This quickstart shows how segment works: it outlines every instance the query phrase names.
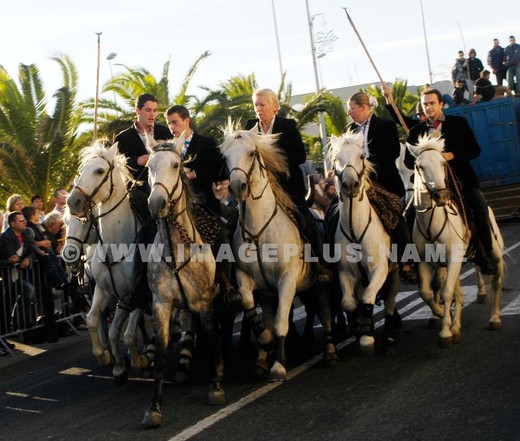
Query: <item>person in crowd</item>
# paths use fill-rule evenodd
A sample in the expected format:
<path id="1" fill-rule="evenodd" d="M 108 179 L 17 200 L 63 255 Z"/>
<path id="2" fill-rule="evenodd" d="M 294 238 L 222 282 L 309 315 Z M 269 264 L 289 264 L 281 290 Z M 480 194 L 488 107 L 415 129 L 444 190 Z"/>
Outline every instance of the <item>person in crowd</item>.
<path id="1" fill-rule="evenodd" d="M 516 43 L 516 39 L 512 34 L 509 37 L 510 44 L 504 49 L 504 58 L 503 63 L 507 70 L 507 76 L 508 86 L 511 91 L 515 93 L 516 97 L 520 95 L 520 45 Z"/>
<path id="2" fill-rule="evenodd" d="M 441 136 L 445 141 L 443 156 L 450 165 L 454 173 L 462 184 L 462 194 L 465 201 L 473 213 L 473 217 L 480 241 L 482 245 L 482 254 L 477 261 L 483 274 L 494 274 L 497 269 L 497 262 L 492 253 L 492 240 L 488 212 L 488 205 L 479 185 L 479 180 L 469 160 L 477 158 L 480 154 L 480 147 L 466 119 L 462 117 L 444 114 L 443 109 L 442 95 L 437 89 L 424 91 L 421 98 L 422 105 L 429 119 L 411 129 L 407 142 L 413 144 L 417 144 L 419 137 L 423 135 Z M 408 168 L 413 169 L 414 159 L 407 149 L 405 163 Z"/>
<path id="3" fill-rule="evenodd" d="M 66 274 L 58 257 L 53 250 L 51 241 L 48 237 L 44 227 L 37 224 L 39 217 L 36 208 L 32 206 L 28 206 L 23 208 L 22 212 L 27 222 L 27 233 L 34 247 L 34 252 L 47 274 L 54 288 L 65 290 L 68 285 L 68 279 Z"/>
<path id="4" fill-rule="evenodd" d="M 294 120 L 281 117 L 277 115 L 280 108 L 280 104 L 277 96 L 270 88 L 256 89 L 253 93 L 252 98 L 257 118 L 248 120 L 244 129 L 249 130 L 256 126 L 260 134 L 279 134 L 277 145 L 286 157 L 289 170 L 289 176 L 278 176 L 279 182 L 282 188 L 292 200 L 305 221 L 304 236 L 309 240 L 313 253 L 319 259 L 318 270 L 318 278 L 321 283 L 326 284 L 332 282 L 332 274 L 325 266 L 322 243 L 316 222 L 305 201 L 306 190 L 300 165 L 306 162 L 306 150 L 300 133 L 297 128 Z"/>
<path id="5" fill-rule="evenodd" d="M 55 189 L 53 193 L 53 197 L 55 204 L 54 208 L 53 208 L 52 212 L 58 213 L 62 215 L 62 217 L 65 212 L 66 204 L 67 199 L 69 195 L 68 191 L 64 188 L 60 187 Z"/>
<path id="6" fill-rule="evenodd" d="M 466 83 L 461 79 L 460 79 L 456 81 L 455 87 L 452 93 L 452 99 L 455 106 L 457 106 L 469 104 L 470 101 L 467 99 L 465 97 L 467 90 Z"/>
<path id="7" fill-rule="evenodd" d="M 38 194 L 36 194 L 31 197 L 31 205 L 35 207 L 36 209 L 37 214 L 38 218 L 37 225 L 41 225 L 43 222 L 45 216 L 44 207 L 44 200 L 42 196 Z"/>
<path id="8" fill-rule="evenodd" d="M 61 214 L 53 211 L 46 215 L 42 224 L 43 229 L 42 233 L 51 242 L 51 248 L 56 256 L 60 254 L 63 247 L 65 236 L 65 225 L 62 218 Z"/>
<path id="9" fill-rule="evenodd" d="M 478 58 L 476 58 L 476 53 L 475 49 L 470 49 L 468 53 L 469 57 L 467 60 L 467 71 L 468 69 L 467 86 L 468 90 L 470 99 L 473 97 L 475 89 L 475 82 L 480 78 L 480 74 L 484 69 L 482 61 Z"/>
<path id="10" fill-rule="evenodd" d="M 475 93 L 472 101 L 472 105 L 478 102 L 486 102 L 492 100 L 495 95 L 495 89 L 490 80 L 490 71 L 484 69 L 481 73 L 481 77 L 476 81 L 475 86 Z"/>
<path id="11" fill-rule="evenodd" d="M 396 124 L 392 121 L 377 117 L 372 110 L 377 104 L 376 98 L 370 99 L 369 95 L 363 92 L 359 92 L 352 95 L 348 101 L 348 114 L 353 122 L 348 126 L 348 130 L 362 133 L 364 138 L 364 148 L 367 159 L 375 166 L 375 174 L 371 176 L 371 181 L 378 184 L 386 191 L 400 198 L 404 198 L 405 192 L 395 161 L 400 154 L 400 143 Z M 393 230 L 392 235 L 396 243 L 400 256 L 410 241 L 410 235 L 403 216 L 399 216 L 397 224 Z M 400 267 L 401 278 L 403 283 L 412 284 L 416 283 L 417 279 L 416 273 L 408 263 L 401 262 Z"/>
<path id="12" fill-rule="evenodd" d="M 455 87 L 458 80 L 467 81 L 468 75 L 467 62 L 464 56 L 464 51 L 460 50 L 451 71 L 452 77 L 452 82 Z"/>
<path id="13" fill-rule="evenodd" d="M 18 328 L 27 329 L 34 325 L 35 317 L 33 303 L 35 295 L 35 290 L 33 285 L 27 281 L 21 270 L 29 268 L 33 258 L 33 250 L 29 243 L 26 233 L 27 227 L 25 218 L 21 212 L 17 211 L 11 211 L 7 217 L 8 227 L 0 236 L 0 265 L 8 265 L 10 270 L 8 280 L 2 282 L 6 284 L 6 292 L 11 295 L 1 300 L 0 305 L 5 305 L 11 312 L 13 305 L 17 304 L 17 312 L 15 316 L 16 323 L 12 324 Z M 7 327 L 8 323 L 3 323 L 3 328 Z"/>
<path id="14" fill-rule="evenodd" d="M 24 205 L 25 207 L 23 197 L 19 194 L 16 193 L 9 196 L 6 202 L 6 212 L 3 220 L 2 231 L 5 231 L 9 227 L 8 222 L 8 216 L 10 213 L 15 211 L 19 212 L 23 209 Z"/>
<path id="15" fill-rule="evenodd" d="M 497 85 L 502 85 L 506 77 L 507 68 L 503 65 L 504 55 L 504 49 L 500 46 L 498 38 L 493 38 L 493 47 L 488 53 L 487 59 L 487 63 L 489 67 L 495 76 Z"/>
<path id="16" fill-rule="evenodd" d="M 170 107 L 165 113 L 165 117 L 169 128 L 172 135 L 177 139 L 183 132 L 185 137 L 185 144 L 182 154 L 183 164 L 187 172 L 187 177 L 190 179 L 194 189 L 202 196 L 206 207 L 211 213 L 220 217 L 221 207 L 220 201 L 215 196 L 212 185 L 215 182 L 221 181 L 227 178 L 225 162 L 218 148 L 214 138 L 203 136 L 193 131 L 190 115 L 188 109 L 181 105 L 177 105 Z"/>

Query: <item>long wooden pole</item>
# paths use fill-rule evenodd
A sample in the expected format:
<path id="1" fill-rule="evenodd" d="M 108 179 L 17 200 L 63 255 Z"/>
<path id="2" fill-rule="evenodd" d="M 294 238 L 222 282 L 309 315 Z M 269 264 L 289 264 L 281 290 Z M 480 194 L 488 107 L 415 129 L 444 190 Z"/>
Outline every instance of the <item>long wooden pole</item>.
<path id="1" fill-rule="evenodd" d="M 97 139 L 97 133 L 98 129 L 97 124 L 98 116 L 99 94 L 99 86 L 100 64 L 100 37 L 103 32 L 96 32 L 97 38 L 97 57 L 96 80 L 96 89 L 95 98 L 94 121 L 94 129 L 93 136 L 94 140 Z"/>
<path id="2" fill-rule="evenodd" d="M 378 77 L 382 85 L 386 87 L 386 83 L 383 80 L 374 62 L 359 33 L 348 12 L 346 7 L 343 8 L 350 23 L 364 50 Z M 409 129 L 406 124 L 400 111 L 397 107 L 394 101 L 392 96 L 390 96 L 390 103 L 394 110 L 404 130 L 407 135 L 409 134 Z"/>

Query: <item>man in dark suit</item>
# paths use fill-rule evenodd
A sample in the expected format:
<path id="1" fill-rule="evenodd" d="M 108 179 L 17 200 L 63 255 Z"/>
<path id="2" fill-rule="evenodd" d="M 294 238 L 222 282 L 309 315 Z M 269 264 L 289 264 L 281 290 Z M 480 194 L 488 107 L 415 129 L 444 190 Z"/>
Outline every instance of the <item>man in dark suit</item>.
<path id="1" fill-rule="evenodd" d="M 445 141 L 443 156 L 449 163 L 456 177 L 461 181 L 464 200 L 473 212 L 474 221 L 483 249 L 480 265 L 481 271 L 485 274 L 494 274 L 497 269 L 497 262 L 492 255 L 492 241 L 488 211 L 488 204 L 480 188 L 479 180 L 469 160 L 477 158 L 480 154 L 480 147 L 468 123 L 465 118 L 451 115 L 444 115 L 442 96 L 437 89 L 429 89 L 422 94 L 421 101 L 428 120 L 412 128 L 408 138 L 409 143 L 416 144 L 420 136 L 429 134 L 435 136 L 441 136 Z M 413 168 L 414 157 L 406 150 L 405 164 L 409 168 Z"/>
<path id="2" fill-rule="evenodd" d="M 192 130 L 190 114 L 186 107 L 180 105 L 176 105 L 171 107 L 166 111 L 165 115 L 171 134 L 178 138 L 184 131 L 185 137 L 185 146 L 182 153 L 183 164 L 187 170 L 187 176 L 191 180 L 193 187 L 198 193 L 203 195 L 206 207 L 214 214 L 220 217 L 220 202 L 215 196 L 212 186 L 213 182 L 221 181 L 227 178 L 227 174 L 224 160 L 218 148 L 214 138 L 200 135 Z"/>
<path id="3" fill-rule="evenodd" d="M 152 94 L 140 94 L 135 101 L 135 107 L 136 119 L 132 126 L 121 132 L 116 136 L 115 140 L 118 144 L 118 150 L 127 157 L 127 164 L 133 176 L 137 180 L 144 181 L 146 186 L 148 176 L 145 166 L 149 158 L 149 153 L 146 148 L 146 141 L 145 132 L 158 140 L 166 140 L 172 138 L 167 128 L 161 125 L 155 123 L 158 112 L 158 101 Z"/>

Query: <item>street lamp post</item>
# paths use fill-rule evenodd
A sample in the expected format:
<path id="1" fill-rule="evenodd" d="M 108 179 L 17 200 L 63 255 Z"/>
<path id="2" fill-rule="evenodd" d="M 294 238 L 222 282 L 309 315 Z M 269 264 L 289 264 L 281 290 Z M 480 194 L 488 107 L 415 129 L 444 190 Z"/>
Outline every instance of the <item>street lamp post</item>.
<path id="1" fill-rule="evenodd" d="M 308 0 L 305 0 L 307 13 L 309 31 L 310 35 L 311 50 L 312 56 L 315 79 L 316 89 L 316 93 L 319 93 L 320 89 L 320 84 L 318 72 L 316 48 L 314 39 L 314 35 L 313 22 L 314 16 L 310 15 Z M 325 160 L 325 165 L 328 170 L 326 158 L 327 135 L 323 112 L 319 112 L 319 129 L 322 146 L 323 153 Z"/>

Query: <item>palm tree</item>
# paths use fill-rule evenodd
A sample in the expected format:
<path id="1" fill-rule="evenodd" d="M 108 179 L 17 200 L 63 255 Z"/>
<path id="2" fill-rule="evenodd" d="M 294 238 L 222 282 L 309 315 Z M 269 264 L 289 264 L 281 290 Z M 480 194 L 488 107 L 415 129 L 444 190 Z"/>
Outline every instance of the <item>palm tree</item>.
<path id="1" fill-rule="evenodd" d="M 44 88 L 37 66 L 20 64 L 18 72 L 18 84 L 1 65 L 0 68 L 0 174 L 3 178 L 0 182 L 0 199 L 5 200 L 11 193 L 20 193 L 26 200 L 36 193 L 42 196 L 48 202 L 53 189 L 66 185 L 71 182 L 77 167 L 77 152 L 90 139 L 90 134 L 78 135 L 78 128 L 83 121 L 76 99 L 78 77 L 76 68 L 68 56 L 62 55 L 51 58 L 60 65 L 64 84 L 53 95 L 54 101 L 52 114 L 48 114 Z"/>
<path id="2" fill-rule="evenodd" d="M 107 99 L 99 99 L 98 125 L 100 133 L 110 139 L 114 138 L 116 134 L 130 125 L 135 118 L 134 107 L 135 98 L 144 93 L 150 93 L 158 99 L 160 113 L 164 112 L 172 104 L 188 105 L 195 97 L 187 94 L 189 84 L 203 60 L 212 55 L 208 50 L 201 54 L 190 68 L 181 85 L 179 92 L 175 96 L 171 96 L 169 77 L 171 60 L 167 60 L 164 64 L 160 78 L 156 78 L 150 71 L 143 67 L 137 67 L 133 68 L 122 64 L 117 64 L 123 68 L 124 72 L 110 79 L 102 88 L 102 92 L 112 92 L 119 97 L 118 102 Z M 83 101 L 82 106 L 86 112 L 86 119 L 93 124 L 94 107 L 95 103 L 93 98 Z"/>

